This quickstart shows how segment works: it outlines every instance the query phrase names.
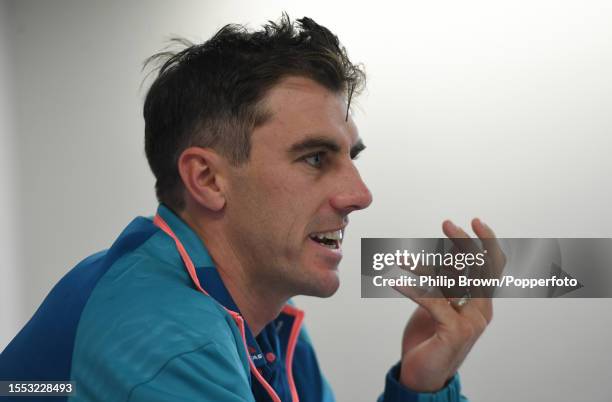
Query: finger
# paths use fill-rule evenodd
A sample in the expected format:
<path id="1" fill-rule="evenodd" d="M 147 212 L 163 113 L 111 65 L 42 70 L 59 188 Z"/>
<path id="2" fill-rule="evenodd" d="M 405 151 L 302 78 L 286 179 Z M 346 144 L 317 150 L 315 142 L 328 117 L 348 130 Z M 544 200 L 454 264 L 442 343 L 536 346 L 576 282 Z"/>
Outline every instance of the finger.
<path id="1" fill-rule="evenodd" d="M 436 271 L 438 267 L 434 265 L 429 265 L 421 263 L 417 263 L 419 264 L 409 267 L 409 268 L 404 266 L 400 267 L 404 270 L 418 276 L 429 276 L 436 273 Z"/>
<path id="2" fill-rule="evenodd" d="M 469 238 L 469 235 L 462 229 L 456 225 L 450 220 L 445 220 L 442 225 L 442 228 L 445 235 L 449 238 Z"/>
<path id="3" fill-rule="evenodd" d="M 503 267 L 505 264 L 505 255 L 499 244 L 495 234 L 492 229 L 478 218 L 474 218 L 471 223 L 473 230 L 482 242 L 484 248 L 497 267 Z"/>
<path id="4" fill-rule="evenodd" d="M 481 252 L 480 248 L 474 241 L 462 228 L 457 226 L 451 220 L 447 220 L 443 222 L 442 228 L 444 233 L 454 244 L 450 251 L 456 254 L 458 250 L 465 253 L 469 253 L 475 255 Z M 449 296 L 459 299 L 467 292 L 469 292 L 477 296 L 485 296 L 480 294 L 480 290 L 472 287 L 465 289 L 456 287 L 450 292 L 444 292 Z M 450 275 L 455 277 L 462 276 L 471 277 L 474 275 L 471 270 L 467 269 L 465 271 L 456 269 L 451 267 L 446 270 Z"/>
<path id="5" fill-rule="evenodd" d="M 487 225 L 479 218 L 474 218 L 471 222 L 472 228 L 479 238 L 489 238 L 493 239 L 496 237 L 495 234 L 491 228 Z"/>
<path id="6" fill-rule="evenodd" d="M 470 303 L 468 303 L 459 309 L 460 323 L 457 327 L 457 337 L 463 339 L 469 349 L 482 334 L 485 330 L 489 323 L 482 313 L 479 308 Z"/>
<path id="7" fill-rule="evenodd" d="M 444 233 L 453 243 L 455 247 L 463 252 L 470 252 L 474 253 L 478 252 L 479 248 L 469 235 L 460 227 L 456 225 L 450 220 L 445 220 L 442 225 L 442 229 Z"/>
<path id="8" fill-rule="evenodd" d="M 419 264 L 414 267 L 410 268 L 409 272 L 419 277 L 424 276 L 431 278 L 438 278 L 444 276 L 456 279 L 459 275 L 459 271 L 451 267 L 450 268 L 443 265 L 437 265 L 439 264 L 431 265 L 423 264 Z"/>
<path id="9" fill-rule="evenodd" d="M 465 293 L 464 289 L 460 288 L 456 285 L 451 285 L 451 283 L 457 284 L 460 274 L 461 273 L 452 267 L 448 267 L 436 265 L 431 265 L 419 264 L 409 270 L 410 273 L 415 275 L 419 278 L 417 280 L 418 286 L 425 287 L 434 287 L 439 290 L 440 294 L 437 294 L 436 297 L 443 297 L 447 298 L 460 297 Z M 431 292 L 427 297 L 432 297 Z"/>
<path id="10" fill-rule="evenodd" d="M 392 288 L 409 298 L 429 312 L 429 313 L 436 322 L 443 324 L 447 324 L 452 322 L 458 318 L 458 312 L 449 304 L 448 299 L 443 296 L 439 289 L 435 288 L 432 288 L 426 291 L 421 288 L 406 286 L 401 287 L 397 286 Z"/>
<path id="11" fill-rule="evenodd" d="M 475 329 L 480 333 L 482 332 L 487 325 L 491 322 L 493 314 L 492 299 L 490 298 L 474 298 L 469 300 L 467 304 L 460 308 L 459 313 L 460 315 L 468 318 L 473 324 Z"/>
<path id="12" fill-rule="evenodd" d="M 484 249 L 486 249 L 490 257 L 495 259 L 497 263 L 501 263 L 505 262 L 505 256 L 500 246 L 495 234 L 491 228 L 478 218 L 474 218 L 471 223 L 472 224 L 472 228 L 483 244 Z"/>

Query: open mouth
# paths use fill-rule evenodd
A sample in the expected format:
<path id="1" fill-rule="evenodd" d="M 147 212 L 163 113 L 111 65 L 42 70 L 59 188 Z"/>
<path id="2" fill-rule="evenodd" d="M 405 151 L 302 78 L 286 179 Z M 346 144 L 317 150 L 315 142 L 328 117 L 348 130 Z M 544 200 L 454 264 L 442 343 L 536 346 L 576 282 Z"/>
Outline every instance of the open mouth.
<path id="1" fill-rule="evenodd" d="M 343 234 L 342 230 L 336 230 L 334 231 L 326 232 L 311 234 L 310 239 L 329 249 L 339 249 L 342 242 Z"/>

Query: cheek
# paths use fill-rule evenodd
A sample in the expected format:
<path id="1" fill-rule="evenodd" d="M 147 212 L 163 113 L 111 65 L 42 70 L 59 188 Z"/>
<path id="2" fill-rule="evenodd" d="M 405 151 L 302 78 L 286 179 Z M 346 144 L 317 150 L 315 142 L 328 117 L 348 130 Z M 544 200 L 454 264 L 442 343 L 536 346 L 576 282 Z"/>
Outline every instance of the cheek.
<path id="1" fill-rule="evenodd" d="M 303 246 L 302 242 L 307 231 L 311 229 L 325 200 L 321 191 L 321 183 L 317 183 L 312 176 L 300 171 L 293 166 L 285 166 L 281 169 L 255 169 L 247 174 L 235 178 L 233 187 L 232 202 L 236 218 L 247 220 L 252 231 L 266 234 L 266 238 L 271 242 L 286 249 L 297 247 L 297 243 Z"/>
<path id="2" fill-rule="evenodd" d="M 258 195 L 262 207 L 274 210 L 277 215 L 292 214 L 303 209 L 305 206 L 304 200 L 308 197 L 312 186 L 304 182 L 304 177 L 295 174 L 293 167 L 284 167 L 286 168 L 267 171 L 262 172 L 257 181 L 252 182 L 249 186 L 251 192 Z"/>
<path id="3" fill-rule="evenodd" d="M 240 177 L 236 179 L 228 196 L 227 212 L 231 217 L 232 222 L 243 230 L 253 233 L 260 233 L 270 242 L 278 243 L 278 235 L 287 236 L 287 226 L 301 206 L 296 204 L 289 196 L 293 193 L 288 185 L 280 180 L 262 180 L 263 175 L 257 176 L 253 175 L 249 177 Z"/>

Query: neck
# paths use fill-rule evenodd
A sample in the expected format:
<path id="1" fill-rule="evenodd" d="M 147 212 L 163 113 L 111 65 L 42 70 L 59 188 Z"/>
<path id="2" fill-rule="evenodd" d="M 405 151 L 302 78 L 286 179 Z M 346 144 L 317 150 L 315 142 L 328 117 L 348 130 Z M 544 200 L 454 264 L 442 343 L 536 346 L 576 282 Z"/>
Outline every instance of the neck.
<path id="1" fill-rule="evenodd" d="M 217 227 L 216 221 L 212 219 L 205 224 L 201 224 L 199 219 L 195 219 L 189 212 L 183 211 L 179 215 L 201 239 L 206 246 L 227 289 L 254 336 L 258 335 L 266 325 L 277 317 L 288 300 L 289 296 L 279 295 L 255 277 L 256 267 L 248 267 L 241 259 L 222 229 Z"/>

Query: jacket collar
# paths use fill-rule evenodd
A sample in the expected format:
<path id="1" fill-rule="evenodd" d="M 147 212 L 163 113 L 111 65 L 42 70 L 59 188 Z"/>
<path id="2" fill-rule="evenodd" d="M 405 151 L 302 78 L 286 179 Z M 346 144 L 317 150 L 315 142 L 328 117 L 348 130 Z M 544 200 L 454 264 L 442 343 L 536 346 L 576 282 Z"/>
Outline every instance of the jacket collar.
<path id="1" fill-rule="evenodd" d="M 211 256 L 199 236 L 176 214 L 168 207 L 161 203 L 158 208 L 157 212 L 173 231 L 185 248 L 195 267 L 197 276 L 203 289 L 217 302 L 227 309 L 235 312 L 241 315 L 239 309 L 224 284 Z M 259 367 L 267 364 L 263 354 L 271 351 L 268 349 L 277 349 L 277 345 L 270 345 L 268 340 L 276 334 L 276 327 L 275 322 L 268 324 L 262 331 L 265 336 L 260 337 L 265 340 L 263 347 L 267 350 L 263 351 L 259 344 L 256 340 L 248 324 L 245 319 L 245 336 L 249 353 L 255 365 Z"/>
<path id="2" fill-rule="evenodd" d="M 214 263 L 211 257 L 199 236 L 177 215 L 168 207 L 161 203 L 158 207 L 157 212 L 169 226 L 182 243 L 190 257 L 196 267 L 214 267 Z"/>

